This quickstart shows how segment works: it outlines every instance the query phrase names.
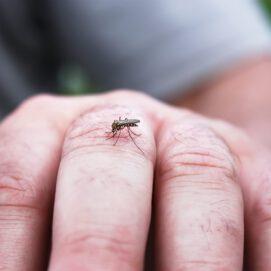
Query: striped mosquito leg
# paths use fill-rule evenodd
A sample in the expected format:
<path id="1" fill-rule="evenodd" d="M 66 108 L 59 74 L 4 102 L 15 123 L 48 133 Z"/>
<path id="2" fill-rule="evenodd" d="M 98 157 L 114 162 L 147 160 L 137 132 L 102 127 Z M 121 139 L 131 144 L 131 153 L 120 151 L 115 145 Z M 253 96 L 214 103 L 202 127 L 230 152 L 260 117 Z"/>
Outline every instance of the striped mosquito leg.
<path id="1" fill-rule="evenodd" d="M 118 134 L 118 135 L 117 139 L 113 145 L 116 145 L 120 137 L 121 131 L 123 130 L 120 130 Z"/>
<path id="2" fill-rule="evenodd" d="M 132 131 L 133 130 L 129 127 L 127 127 L 130 132 L 136 136 L 140 136 L 142 134 L 138 134 Z"/>
<path id="3" fill-rule="evenodd" d="M 143 150 L 137 145 L 130 132 L 131 130 L 130 131 L 129 127 L 127 127 L 128 132 L 130 137 L 137 148 L 144 154 Z"/>

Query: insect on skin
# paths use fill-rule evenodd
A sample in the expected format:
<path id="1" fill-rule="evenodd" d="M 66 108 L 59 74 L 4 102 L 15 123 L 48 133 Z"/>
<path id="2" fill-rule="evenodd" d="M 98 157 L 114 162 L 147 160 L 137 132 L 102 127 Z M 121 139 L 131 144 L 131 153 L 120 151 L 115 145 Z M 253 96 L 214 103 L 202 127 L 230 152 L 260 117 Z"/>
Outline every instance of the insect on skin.
<path id="1" fill-rule="evenodd" d="M 109 133 L 113 135 L 106 139 L 109 139 L 114 138 L 117 134 L 117 138 L 114 144 L 112 145 L 116 145 L 120 137 L 121 133 L 123 129 L 127 128 L 127 129 L 129 136 L 132 140 L 136 147 L 144 154 L 144 153 L 141 148 L 137 145 L 134 139 L 131 134 L 135 135 L 136 136 L 140 136 L 140 134 L 138 134 L 134 133 L 131 129 L 131 127 L 138 127 L 138 123 L 140 123 L 140 120 L 136 119 L 130 119 L 126 118 L 122 120 L 120 116 L 118 120 L 114 120 L 111 126 L 111 131 L 105 133 Z"/>

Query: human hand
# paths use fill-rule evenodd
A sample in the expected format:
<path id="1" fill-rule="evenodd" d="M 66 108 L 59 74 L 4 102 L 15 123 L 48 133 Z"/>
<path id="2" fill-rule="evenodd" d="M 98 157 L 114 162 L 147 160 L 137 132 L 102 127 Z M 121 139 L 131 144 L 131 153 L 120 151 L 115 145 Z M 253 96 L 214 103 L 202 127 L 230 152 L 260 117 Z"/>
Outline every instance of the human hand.
<path id="1" fill-rule="evenodd" d="M 271 248 L 270 221 L 271 214 L 270 199 L 271 193 L 269 153 L 236 128 L 221 121 L 206 118 L 188 111 L 166 105 L 141 94 L 120 91 L 89 97 L 71 98 L 40 96 L 28 100 L 1 123 L 0 130 L 0 270 L 19 271 L 45 270 L 49 261 L 49 271 L 72 270 L 142 270 L 146 243 L 152 212 L 154 228 L 154 254 L 155 270 L 242 270 L 244 237 L 244 225 L 246 229 L 246 262 L 251 270 L 263 271 L 271 269 L 271 260 L 268 254 Z M 115 138 L 106 141 L 113 120 L 120 117 L 137 118 L 141 121 L 135 132 L 142 134 L 134 139 L 144 153 L 139 150 L 124 130 L 115 146 Z M 51 228 L 53 216 L 52 241 L 49 245 Z"/>
<path id="2" fill-rule="evenodd" d="M 271 56 L 260 56 L 262 57 L 253 58 L 243 62 L 212 80 L 198 87 L 196 91 L 191 90 L 185 98 L 181 98 L 175 103 L 182 106 L 187 107 L 194 111 L 212 118 L 219 118 L 227 121 L 243 129 L 252 137 L 266 146 L 271 150 L 271 136 L 270 138 L 271 126 L 270 118 L 271 112 Z"/>

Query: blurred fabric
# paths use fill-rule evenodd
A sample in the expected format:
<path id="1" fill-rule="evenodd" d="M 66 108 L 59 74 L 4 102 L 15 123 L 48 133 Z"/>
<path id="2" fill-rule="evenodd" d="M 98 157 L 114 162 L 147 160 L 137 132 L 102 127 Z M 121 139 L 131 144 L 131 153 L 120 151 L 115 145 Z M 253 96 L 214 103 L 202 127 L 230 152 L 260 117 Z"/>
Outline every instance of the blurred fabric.
<path id="1" fill-rule="evenodd" d="M 159 0 L 115 1 L 101 0 L 97 1 L 87 0 L 47 0 L 43 1 L 31 0 L 0 0 L 0 114 L 4 114 L 11 110 L 22 100 L 30 95 L 41 92 L 56 92 L 58 87 L 57 74 L 63 65 L 75 65 L 82 68 L 92 82 L 102 89 L 121 88 L 131 88 L 141 90 L 161 99 L 168 100 L 181 95 L 188 89 L 214 76 L 242 60 L 255 55 L 271 53 L 271 39 L 270 30 L 265 17 L 257 2 L 253 0 L 169 0 L 165 1 Z"/>

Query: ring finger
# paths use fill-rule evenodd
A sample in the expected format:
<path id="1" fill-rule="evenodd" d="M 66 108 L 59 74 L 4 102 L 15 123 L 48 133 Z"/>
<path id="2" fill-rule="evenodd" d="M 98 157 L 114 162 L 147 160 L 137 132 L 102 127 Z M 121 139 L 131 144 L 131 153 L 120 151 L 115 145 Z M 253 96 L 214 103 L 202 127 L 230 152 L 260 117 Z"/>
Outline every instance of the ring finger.
<path id="1" fill-rule="evenodd" d="M 158 169 L 155 200 L 156 208 L 156 254 L 157 252 L 156 270 L 237 270 L 242 271 L 243 247 L 243 201 L 241 191 L 236 181 L 236 162 L 229 149 L 221 138 L 216 135 L 210 128 L 193 117 L 187 117 L 167 121 L 160 130 L 158 141 Z"/>

